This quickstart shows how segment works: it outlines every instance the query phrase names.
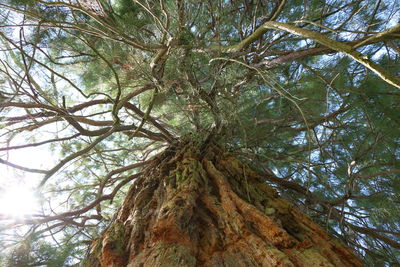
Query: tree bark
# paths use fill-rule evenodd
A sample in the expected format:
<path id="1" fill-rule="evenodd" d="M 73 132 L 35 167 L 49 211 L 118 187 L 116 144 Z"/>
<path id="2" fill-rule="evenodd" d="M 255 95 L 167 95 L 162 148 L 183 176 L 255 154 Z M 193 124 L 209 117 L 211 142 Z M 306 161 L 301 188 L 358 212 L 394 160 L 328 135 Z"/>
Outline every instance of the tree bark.
<path id="1" fill-rule="evenodd" d="M 127 266 L 131 267 L 180 266 L 363 266 L 360 260 L 349 248 L 330 236 L 293 205 L 280 197 L 275 190 L 264 183 L 262 177 L 242 162 L 215 145 L 201 146 L 190 139 L 174 144 L 161 154 L 155 157 L 151 165 L 144 170 L 144 175 L 135 181 L 114 221 L 99 239 L 95 240 L 85 261 L 86 266 Z"/>

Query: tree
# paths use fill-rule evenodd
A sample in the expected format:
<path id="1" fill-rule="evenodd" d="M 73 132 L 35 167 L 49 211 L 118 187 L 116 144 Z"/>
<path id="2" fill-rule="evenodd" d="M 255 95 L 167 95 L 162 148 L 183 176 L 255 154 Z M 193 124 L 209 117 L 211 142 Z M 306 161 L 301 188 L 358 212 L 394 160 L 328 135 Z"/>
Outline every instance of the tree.
<path id="1" fill-rule="evenodd" d="M 12 228 L 25 230 L 26 239 L 8 256 L 14 264 L 71 266 L 82 259 L 87 266 L 316 266 L 361 266 L 360 255 L 366 265 L 399 265 L 399 208 L 393 203 L 399 203 L 399 133 L 400 43 L 399 4 L 394 1 L 379 0 L 333 1 L 180 1 L 82 0 L 76 1 L 6 0 L 1 3 L 1 41 L 4 48 L 0 57 L 1 163 L 18 170 L 42 175 L 36 182 L 42 201 L 42 212 L 21 218 L 1 217 L 4 236 Z M 45 169 L 18 163 L 6 158 L 16 152 L 41 148 L 52 152 L 54 163 Z M 89 243 L 87 256 L 81 255 Z M 61 253 L 50 252 L 56 246 Z M 3 238 L 3 246 L 11 245 Z"/>

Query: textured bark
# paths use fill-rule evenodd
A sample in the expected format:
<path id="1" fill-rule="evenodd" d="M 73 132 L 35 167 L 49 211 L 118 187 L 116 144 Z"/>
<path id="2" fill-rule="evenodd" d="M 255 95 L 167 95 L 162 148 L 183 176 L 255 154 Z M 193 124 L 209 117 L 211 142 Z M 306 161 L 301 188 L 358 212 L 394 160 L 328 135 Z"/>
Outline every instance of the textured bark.
<path id="1" fill-rule="evenodd" d="M 197 145 L 192 141 L 182 142 L 172 146 L 153 161 L 152 165 L 146 168 L 145 174 L 132 185 L 124 203 L 112 224 L 98 240 L 94 242 L 86 262 L 86 266 L 127 266 L 131 267 L 180 266 L 362 266 L 361 262 L 350 249 L 331 237 L 294 206 L 280 197 L 273 189 L 262 182 L 262 177 L 231 155 L 222 151 L 217 147 L 210 145 L 205 148 Z"/>

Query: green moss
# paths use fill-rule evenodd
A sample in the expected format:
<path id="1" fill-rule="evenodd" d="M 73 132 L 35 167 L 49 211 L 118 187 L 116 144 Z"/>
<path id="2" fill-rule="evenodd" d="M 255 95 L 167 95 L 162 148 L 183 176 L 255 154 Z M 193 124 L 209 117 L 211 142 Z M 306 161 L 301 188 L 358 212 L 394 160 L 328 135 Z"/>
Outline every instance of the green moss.
<path id="1" fill-rule="evenodd" d="M 273 200 L 268 202 L 268 206 L 269 206 L 275 209 L 281 214 L 285 214 L 289 213 L 293 206 L 292 204 L 285 200 L 276 198 L 276 199 Z"/>
<path id="2" fill-rule="evenodd" d="M 274 208 L 270 208 L 266 207 L 264 210 L 264 213 L 269 216 L 275 214 L 275 210 L 276 211 Z"/>
<path id="3" fill-rule="evenodd" d="M 197 262 L 196 257 L 193 255 L 191 250 L 187 247 L 182 245 L 176 244 L 163 243 L 158 245 L 154 251 L 160 252 L 152 256 L 156 258 L 154 261 L 154 266 L 172 267 L 181 266 L 179 267 L 188 266 L 196 266 Z"/>
<path id="4" fill-rule="evenodd" d="M 125 227 L 123 223 L 118 221 L 115 221 L 110 227 L 110 228 L 106 234 L 107 244 L 111 245 L 113 251 L 114 251 L 121 255 L 125 253 Z"/>
<path id="5" fill-rule="evenodd" d="M 295 252 L 297 255 L 301 260 L 301 262 L 306 263 L 310 266 L 334 266 L 325 258 L 314 248 L 309 248 L 302 251 L 297 251 Z"/>
<path id="6" fill-rule="evenodd" d="M 176 188 L 177 180 L 177 175 L 179 175 L 177 171 L 178 170 L 171 170 L 169 174 L 165 181 L 166 181 L 167 186 L 169 186 L 173 188 Z"/>

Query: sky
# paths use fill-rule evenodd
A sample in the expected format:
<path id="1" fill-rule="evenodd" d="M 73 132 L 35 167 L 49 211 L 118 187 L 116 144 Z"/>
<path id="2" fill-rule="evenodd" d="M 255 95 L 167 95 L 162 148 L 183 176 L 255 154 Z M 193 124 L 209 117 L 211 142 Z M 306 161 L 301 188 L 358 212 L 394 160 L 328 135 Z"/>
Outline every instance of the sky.
<path id="1" fill-rule="evenodd" d="M 2 164 L 0 164 L 0 214 L 11 215 L 17 215 L 19 216 L 23 214 L 27 215 L 37 212 L 39 208 L 39 200 L 34 191 L 44 174 L 39 174 L 24 172 Z M 53 163 L 52 155 L 48 148 L 44 148 L 37 147 L 35 148 L 9 151 L 5 158 L 4 153 L 1 154 L 1 158 L 18 165 L 30 168 L 41 169 L 48 169 L 52 167 Z"/>

